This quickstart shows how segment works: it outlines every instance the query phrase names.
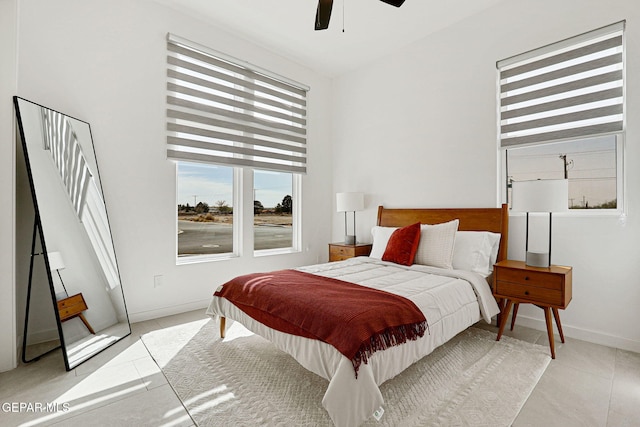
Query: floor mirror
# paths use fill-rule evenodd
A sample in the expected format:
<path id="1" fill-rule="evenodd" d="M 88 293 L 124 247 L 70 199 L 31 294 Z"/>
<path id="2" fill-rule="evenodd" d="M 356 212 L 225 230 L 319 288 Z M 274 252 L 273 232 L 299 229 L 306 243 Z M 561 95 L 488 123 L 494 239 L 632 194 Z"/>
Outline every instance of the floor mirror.
<path id="1" fill-rule="evenodd" d="M 43 355 L 61 348 L 66 370 L 72 369 L 131 333 L 121 280 L 106 209 L 90 127 L 88 123 L 19 97 L 14 97 L 14 102 L 22 149 L 33 205 L 29 218 L 34 218 L 30 235 L 30 254 L 21 360 L 26 363 L 37 360 Z"/>

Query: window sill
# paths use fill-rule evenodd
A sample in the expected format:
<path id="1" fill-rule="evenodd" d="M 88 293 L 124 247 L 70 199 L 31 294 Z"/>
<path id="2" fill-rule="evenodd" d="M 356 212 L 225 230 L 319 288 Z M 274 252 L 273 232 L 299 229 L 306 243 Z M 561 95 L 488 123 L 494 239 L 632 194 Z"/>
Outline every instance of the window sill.
<path id="1" fill-rule="evenodd" d="M 277 255 L 297 253 L 301 252 L 300 250 L 290 247 L 286 248 L 268 249 L 254 251 L 254 257 L 259 257 Z"/>
<path id="2" fill-rule="evenodd" d="M 615 217 L 626 218 L 626 213 L 622 210 L 613 209 L 609 210 L 597 209 L 570 209 L 569 211 L 553 213 L 553 218 L 560 217 L 603 217 L 610 218 Z M 527 215 L 526 213 L 516 212 L 509 212 L 509 216 L 518 217 Z M 547 213 L 531 213 L 531 215 L 547 215 Z"/>
<path id="3" fill-rule="evenodd" d="M 239 256 L 231 253 L 221 254 L 197 255 L 185 256 L 176 258 L 176 265 L 182 265 L 195 264 L 209 262 L 223 261 L 232 259 L 239 258 Z"/>

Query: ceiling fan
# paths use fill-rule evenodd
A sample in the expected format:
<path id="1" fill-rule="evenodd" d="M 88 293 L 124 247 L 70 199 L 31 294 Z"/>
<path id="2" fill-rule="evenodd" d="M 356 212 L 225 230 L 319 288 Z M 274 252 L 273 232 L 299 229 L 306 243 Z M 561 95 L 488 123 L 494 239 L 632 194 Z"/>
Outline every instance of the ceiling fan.
<path id="1" fill-rule="evenodd" d="M 328 28 L 329 23 L 331 15 L 333 0 L 319 0 L 316 14 L 315 25 L 315 30 L 323 30 Z M 403 4 L 405 0 L 379 0 L 399 8 Z"/>

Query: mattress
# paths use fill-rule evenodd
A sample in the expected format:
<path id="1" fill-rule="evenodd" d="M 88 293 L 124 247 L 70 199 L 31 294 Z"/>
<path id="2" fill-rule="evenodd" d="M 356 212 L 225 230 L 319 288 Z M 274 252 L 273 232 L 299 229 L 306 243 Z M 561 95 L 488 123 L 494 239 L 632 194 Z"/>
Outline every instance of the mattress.
<path id="1" fill-rule="evenodd" d="M 297 268 L 301 271 L 342 280 L 404 296 L 416 304 L 428 320 L 429 330 L 422 338 L 375 353 L 360 368 L 356 379 L 351 361 L 330 345 L 320 341 L 283 333 L 269 328 L 253 319 L 225 299 L 214 296 L 207 310 L 207 314 L 214 318 L 222 316 L 239 322 L 251 331 L 271 341 L 275 346 L 293 356 L 302 366 L 329 381 L 322 403 L 336 426 L 357 426 L 369 418 L 384 402 L 379 386 L 431 352 L 436 348 L 481 319 L 490 322 L 492 317 L 500 312 L 486 278 L 474 272 L 450 270 L 418 265 L 407 267 L 366 257 L 356 257 L 348 260 Z"/>

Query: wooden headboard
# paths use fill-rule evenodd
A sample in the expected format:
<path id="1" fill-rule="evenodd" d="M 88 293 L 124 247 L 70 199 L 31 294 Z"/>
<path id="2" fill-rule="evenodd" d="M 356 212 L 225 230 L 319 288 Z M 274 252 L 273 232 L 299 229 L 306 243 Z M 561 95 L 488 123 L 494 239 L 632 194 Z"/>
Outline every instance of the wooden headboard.
<path id="1" fill-rule="evenodd" d="M 378 206 L 377 225 L 388 227 L 400 227 L 409 225 L 419 222 L 425 224 L 436 224 L 458 219 L 459 223 L 458 231 L 489 231 L 501 234 L 500 246 L 497 261 L 507 259 L 508 241 L 508 207 L 505 203 L 499 208 L 413 208 L 387 209 L 382 206 Z"/>

